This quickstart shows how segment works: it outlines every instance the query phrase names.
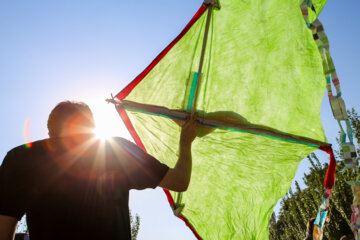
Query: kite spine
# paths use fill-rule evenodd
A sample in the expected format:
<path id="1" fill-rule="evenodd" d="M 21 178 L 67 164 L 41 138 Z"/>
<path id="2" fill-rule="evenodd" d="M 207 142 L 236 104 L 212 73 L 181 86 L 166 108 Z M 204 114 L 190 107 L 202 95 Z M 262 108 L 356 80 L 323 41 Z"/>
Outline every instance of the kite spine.
<path id="1" fill-rule="evenodd" d="M 188 103 L 188 107 L 187 110 L 191 110 L 191 116 L 195 115 L 196 109 L 196 105 L 198 96 L 199 88 L 202 76 L 202 71 L 205 55 L 208 36 L 213 5 L 209 4 L 207 7 L 207 16 L 202 47 L 199 65 L 198 72 L 196 73 L 195 71 L 194 76 L 192 82 L 191 90 Z M 179 192 L 177 194 L 177 198 L 176 202 L 174 206 L 174 214 L 179 217 L 181 214 L 182 209 L 184 206 L 184 204 L 181 204 L 182 198 L 182 194 L 183 193 Z M 193 91 L 194 89 L 195 87 L 195 91 Z"/>
<path id="2" fill-rule="evenodd" d="M 208 38 L 208 34 L 209 30 L 211 17 L 212 11 L 212 5 L 208 5 L 207 9 L 207 16 L 205 29 L 203 42 L 201 54 L 198 71 L 197 76 L 194 75 L 194 77 L 193 81 L 196 80 L 196 89 L 194 94 L 194 98 L 192 103 L 191 114 L 192 116 L 196 111 L 196 106 L 198 95 L 200 83 L 202 75 L 202 71 L 205 55 L 207 42 Z M 191 95 L 190 98 L 192 97 Z"/>

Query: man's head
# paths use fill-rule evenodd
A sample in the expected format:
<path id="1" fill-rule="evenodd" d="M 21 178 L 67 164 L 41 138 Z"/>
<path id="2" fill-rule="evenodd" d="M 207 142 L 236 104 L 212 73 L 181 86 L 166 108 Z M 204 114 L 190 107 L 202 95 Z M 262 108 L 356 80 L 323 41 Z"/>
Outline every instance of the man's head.
<path id="1" fill-rule="evenodd" d="M 95 126 L 93 115 L 89 107 L 85 103 L 79 102 L 67 101 L 63 101 L 58 104 L 51 112 L 49 116 L 47 125 L 48 127 L 50 137 L 58 137 L 77 134 L 86 134 L 93 133 Z"/>

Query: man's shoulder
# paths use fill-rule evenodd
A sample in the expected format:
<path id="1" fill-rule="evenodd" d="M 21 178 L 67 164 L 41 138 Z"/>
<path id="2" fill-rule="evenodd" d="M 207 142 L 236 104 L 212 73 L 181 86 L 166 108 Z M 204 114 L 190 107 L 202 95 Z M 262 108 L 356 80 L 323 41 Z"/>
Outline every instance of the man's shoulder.
<path id="1" fill-rule="evenodd" d="M 29 167 L 29 164 L 33 164 L 34 162 L 33 160 L 36 155 L 37 157 L 38 153 L 40 153 L 44 152 L 45 147 L 46 143 L 46 139 L 42 140 L 41 140 L 34 142 L 25 144 L 15 147 L 8 151 L 4 159 L 1 164 L 2 165 L 6 164 L 4 165 L 15 167 L 20 167 L 24 168 Z"/>
<path id="2" fill-rule="evenodd" d="M 107 140 L 107 144 L 114 146 L 113 145 L 115 144 L 120 147 L 125 149 L 131 147 L 137 147 L 137 145 L 132 142 L 131 141 L 121 137 L 112 137 Z"/>
<path id="3" fill-rule="evenodd" d="M 113 137 L 109 138 L 109 141 L 115 141 L 115 142 L 120 144 L 126 142 L 130 142 L 130 141 L 122 137 L 121 137 L 115 136 L 117 137 Z"/>
<path id="4" fill-rule="evenodd" d="M 43 139 L 34 142 L 30 142 L 25 144 L 20 145 L 9 150 L 7 154 L 10 155 L 17 155 L 28 154 L 29 152 L 38 151 L 44 149 L 46 149 L 46 145 L 48 145 L 48 143 L 49 139 Z"/>

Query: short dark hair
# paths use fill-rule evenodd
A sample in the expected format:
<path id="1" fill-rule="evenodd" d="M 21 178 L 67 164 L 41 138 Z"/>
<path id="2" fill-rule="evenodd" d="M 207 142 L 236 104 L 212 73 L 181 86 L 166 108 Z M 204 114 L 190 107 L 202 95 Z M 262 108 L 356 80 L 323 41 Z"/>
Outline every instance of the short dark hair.
<path id="1" fill-rule="evenodd" d="M 47 125 L 49 132 L 49 136 L 51 137 L 55 137 L 60 136 L 64 122 L 71 116 L 76 113 L 78 113 L 82 114 L 87 118 L 88 118 L 90 123 L 95 126 L 94 121 L 93 115 L 88 105 L 82 102 L 68 101 L 64 101 L 59 103 L 58 103 L 54 109 L 51 112 L 48 119 Z"/>

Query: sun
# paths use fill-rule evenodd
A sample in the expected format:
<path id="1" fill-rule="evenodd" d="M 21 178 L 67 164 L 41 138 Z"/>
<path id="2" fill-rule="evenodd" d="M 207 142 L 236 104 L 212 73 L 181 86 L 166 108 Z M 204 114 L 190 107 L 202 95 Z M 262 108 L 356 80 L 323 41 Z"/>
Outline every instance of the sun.
<path id="1" fill-rule="evenodd" d="M 109 134 L 109 132 L 105 129 L 101 127 L 96 127 L 93 132 L 94 132 L 94 133 L 96 137 L 97 138 L 102 140 L 106 140 L 110 138 L 111 138 L 111 134 Z"/>
<path id="2" fill-rule="evenodd" d="M 113 105 L 107 103 L 102 99 L 92 99 L 92 101 L 88 101 L 90 107 L 93 113 L 94 118 L 96 127 L 93 132 L 97 138 L 103 140 L 107 140 L 113 137 L 122 137 L 130 139 L 131 137 L 125 127 L 118 115 Z"/>

